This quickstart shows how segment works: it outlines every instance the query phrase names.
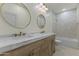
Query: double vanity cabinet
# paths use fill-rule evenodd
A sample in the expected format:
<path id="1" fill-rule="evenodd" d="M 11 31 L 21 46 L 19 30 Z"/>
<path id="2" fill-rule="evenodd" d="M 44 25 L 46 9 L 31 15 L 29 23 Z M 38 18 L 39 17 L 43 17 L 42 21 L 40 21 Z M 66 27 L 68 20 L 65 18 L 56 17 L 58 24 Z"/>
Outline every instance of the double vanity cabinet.
<path id="1" fill-rule="evenodd" d="M 0 55 L 5 56 L 50 56 L 54 54 L 55 50 L 55 35 L 50 35 L 52 36 L 49 36 L 45 38 L 35 41 L 25 45 L 12 50 L 5 52 Z"/>

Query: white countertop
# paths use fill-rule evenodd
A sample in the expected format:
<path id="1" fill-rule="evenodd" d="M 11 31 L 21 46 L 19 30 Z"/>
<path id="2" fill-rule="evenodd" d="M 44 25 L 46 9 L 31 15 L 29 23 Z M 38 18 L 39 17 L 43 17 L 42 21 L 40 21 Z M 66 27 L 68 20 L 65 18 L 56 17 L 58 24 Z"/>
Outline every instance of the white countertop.
<path id="1" fill-rule="evenodd" d="M 54 33 L 44 33 L 42 34 L 34 34 L 30 35 L 30 37 L 25 35 L 25 36 L 11 37 L 2 37 L 4 38 L 0 37 L 0 53 L 6 52 L 14 49 L 25 45 L 31 43 L 35 41 L 40 40 L 49 36 L 54 35 Z"/>

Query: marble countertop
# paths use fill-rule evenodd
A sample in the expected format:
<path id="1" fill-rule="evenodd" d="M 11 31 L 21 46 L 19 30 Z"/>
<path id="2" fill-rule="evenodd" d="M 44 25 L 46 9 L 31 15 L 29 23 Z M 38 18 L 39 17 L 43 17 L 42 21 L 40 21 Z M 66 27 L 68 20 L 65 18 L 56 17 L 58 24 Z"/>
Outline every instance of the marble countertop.
<path id="1" fill-rule="evenodd" d="M 35 41 L 40 40 L 49 36 L 54 35 L 56 34 L 53 33 L 45 33 L 41 34 L 34 34 L 22 36 L 14 37 L 0 37 L 0 53 L 6 52 L 17 48 L 25 45 L 31 43 Z"/>

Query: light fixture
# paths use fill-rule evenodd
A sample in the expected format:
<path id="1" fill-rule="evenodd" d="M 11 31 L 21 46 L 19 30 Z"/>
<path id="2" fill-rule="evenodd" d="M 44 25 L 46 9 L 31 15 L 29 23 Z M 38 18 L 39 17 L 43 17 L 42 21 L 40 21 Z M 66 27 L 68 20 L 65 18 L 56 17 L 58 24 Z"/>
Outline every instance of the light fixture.
<path id="1" fill-rule="evenodd" d="M 36 6 L 37 11 L 38 9 L 38 13 L 42 13 L 43 14 L 47 12 L 48 10 L 47 6 L 45 4 L 41 3 L 37 5 Z"/>
<path id="2" fill-rule="evenodd" d="M 48 11 L 48 8 L 45 8 L 46 11 Z"/>
<path id="3" fill-rule="evenodd" d="M 47 7 L 43 5 L 42 8 L 45 9 Z"/>
<path id="4" fill-rule="evenodd" d="M 64 8 L 64 9 L 61 10 L 63 11 L 68 10 Z"/>
<path id="5" fill-rule="evenodd" d="M 41 6 L 43 6 L 43 3 L 40 3 Z"/>

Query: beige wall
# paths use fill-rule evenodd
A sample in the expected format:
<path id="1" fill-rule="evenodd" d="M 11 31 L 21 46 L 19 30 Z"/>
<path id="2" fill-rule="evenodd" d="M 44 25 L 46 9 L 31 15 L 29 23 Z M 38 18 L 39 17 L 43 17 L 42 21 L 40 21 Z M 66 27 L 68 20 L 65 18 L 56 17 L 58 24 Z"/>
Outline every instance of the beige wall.
<path id="1" fill-rule="evenodd" d="M 77 13 L 76 11 L 77 15 L 77 33 L 76 31 L 77 35 L 77 39 L 79 39 L 79 5 L 77 8 Z"/>
<path id="2" fill-rule="evenodd" d="M 45 15 L 46 19 L 46 23 L 47 23 L 45 28 L 46 30 L 46 32 L 51 32 L 49 33 L 54 32 L 54 34 L 56 29 L 55 28 L 56 21 L 56 17 L 54 13 L 53 12 L 49 12 L 49 13 Z"/>
<path id="3" fill-rule="evenodd" d="M 46 18 L 46 25 L 44 29 L 39 29 L 37 25 L 37 17 L 38 13 L 36 12 L 35 11 L 34 6 L 37 4 L 25 4 L 28 8 L 31 14 L 31 22 L 29 26 L 27 28 L 23 29 L 17 29 L 10 26 L 6 23 L 5 22 L 1 17 L 0 15 L 0 35 L 4 35 L 17 33 L 21 31 L 23 32 L 30 33 L 39 32 L 43 30 L 45 30 L 47 32 L 53 32 L 54 31 L 53 28 L 55 26 L 51 26 L 54 24 L 52 20 L 55 20 L 55 16 L 54 13 L 50 12 L 49 12 L 45 15 L 44 15 Z M 53 15 L 53 16 L 52 17 L 52 15 Z"/>

